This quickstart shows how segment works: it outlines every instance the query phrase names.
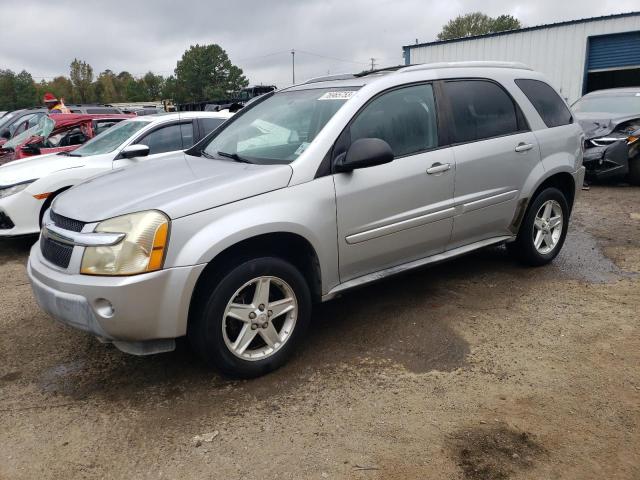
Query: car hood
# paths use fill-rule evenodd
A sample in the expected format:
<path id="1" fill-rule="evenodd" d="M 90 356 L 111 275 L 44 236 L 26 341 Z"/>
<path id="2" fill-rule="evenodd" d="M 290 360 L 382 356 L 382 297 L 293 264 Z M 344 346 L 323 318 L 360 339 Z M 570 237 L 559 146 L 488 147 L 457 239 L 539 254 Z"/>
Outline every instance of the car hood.
<path id="1" fill-rule="evenodd" d="M 587 139 L 598 138 L 609 134 L 616 129 L 617 126 L 628 121 L 640 118 L 640 115 L 634 115 L 618 116 L 604 112 L 605 113 L 575 113 L 575 118 L 577 119 L 583 130 Z"/>
<path id="2" fill-rule="evenodd" d="M 93 178 L 69 190 L 56 198 L 53 204 L 54 211 L 61 215 L 88 223 L 103 220 L 124 214 L 153 209 L 161 210 L 174 219 L 218 206 L 286 187 L 292 175 L 292 168 L 287 165 L 254 165 L 223 160 L 215 160 L 187 155 L 181 153 L 130 167 L 115 170 Z"/>
<path id="3" fill-rule="evenodd" d="M 24 159 L 14 161 L 0 167 L 0 185 L 11 185 L 26 181 L 38 179 L 57 171 L 74 168 L 82 167 L 86 163 L 86 159 L 81 157 L 71 157 L 54 153 L 28 157 Z"/>

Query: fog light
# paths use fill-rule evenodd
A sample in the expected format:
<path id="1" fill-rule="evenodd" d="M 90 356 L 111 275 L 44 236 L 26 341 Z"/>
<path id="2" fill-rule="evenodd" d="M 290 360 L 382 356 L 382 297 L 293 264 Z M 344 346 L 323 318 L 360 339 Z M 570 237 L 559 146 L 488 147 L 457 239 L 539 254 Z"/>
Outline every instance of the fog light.
<path id="1" fill-rule="evenodd" d="M 115 310 L 112 303 L 105 299 L 101 298 L 94 301 L 95 309 L 97 314 L 104 318 L 110 318 L 114 316 Z"/>

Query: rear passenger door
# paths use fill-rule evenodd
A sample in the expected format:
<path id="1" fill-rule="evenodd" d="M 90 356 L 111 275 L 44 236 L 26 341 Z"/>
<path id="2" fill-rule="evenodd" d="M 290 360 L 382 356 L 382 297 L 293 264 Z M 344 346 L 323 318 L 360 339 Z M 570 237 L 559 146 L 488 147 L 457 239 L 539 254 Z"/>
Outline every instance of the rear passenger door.
<path id="1" fill-rule="evenodd" d="M 462 79 L 443 82 L 443 90 L 448 106 L 447 112 L 450 138 L 456 163 L 456 173 L 454 197 L 456 212 L 451 240 L 448 249 L 452 249 L 493 237 L 511 235 L 510 226 L 514 220 L 520 195 L 526 180 L 540 162 L 540 153 L 536 138 L 531 131 L 519 107 L 508 92 L 498 83 L 483 79 Z"/>
<path id="2" fill-rule="evenodd" d="M 333 158 L 347 150 L 351 143 L 360 138 L 381 138 L 391 146 L 396 158 L 390 163 L 333 175 L 336 193 L 340 274 L 342 282 L 370 273 L 442 252 L 446 246 L 451 234 L 453 212 L 453 194 L 455 167 L 451 150 L 441 147 L 433 85 L 428 84 L 406 86 L 382 93 L 367 104 L 340 136 L 334 148 Z"/>

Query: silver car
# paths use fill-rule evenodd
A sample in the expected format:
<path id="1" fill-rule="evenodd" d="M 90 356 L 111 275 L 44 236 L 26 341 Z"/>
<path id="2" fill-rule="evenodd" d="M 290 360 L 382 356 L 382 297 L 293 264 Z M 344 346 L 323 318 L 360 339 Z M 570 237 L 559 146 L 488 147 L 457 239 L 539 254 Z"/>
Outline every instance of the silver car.
<path id="1" fill-rule="evenodd" d="M 136 355 L 173 350 L 176 337 L 186 336 L 203 360 L 230 375 L 250 378 L 282 366 L 301 339 L 309 323 L 314 302 L 328 300 L 345 291 L 394 274 L 458 256 L 488 245 L 503 244 L 526 265 L 542 265 L 551 261 L 562 249 L 574 200 L 583 182 L 582 152 L 583 134 L 564 101 L 541 75 L 520 64 L 492 62 L 420 65 L 355 75 L 324 77 L 265 95 L 185 153 L 101 175 L 60 195 L 46 214 L 39 243 L 32 248 L 27 270 L 38 302 L 53 317 Z"/>

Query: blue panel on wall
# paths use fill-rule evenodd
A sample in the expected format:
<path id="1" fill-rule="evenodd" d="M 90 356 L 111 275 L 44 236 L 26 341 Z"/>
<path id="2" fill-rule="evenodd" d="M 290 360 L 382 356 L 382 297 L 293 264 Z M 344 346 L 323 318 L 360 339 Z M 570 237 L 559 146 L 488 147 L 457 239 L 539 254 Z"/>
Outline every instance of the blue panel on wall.
<path id="1" fill-rule="evenodd" d="M 619 34 L 615 34 L 592 37 L 589 40 L 588 68 L 590 71 L 595 70 L 634 66 L 640 66 L 640 31 Z"/>

